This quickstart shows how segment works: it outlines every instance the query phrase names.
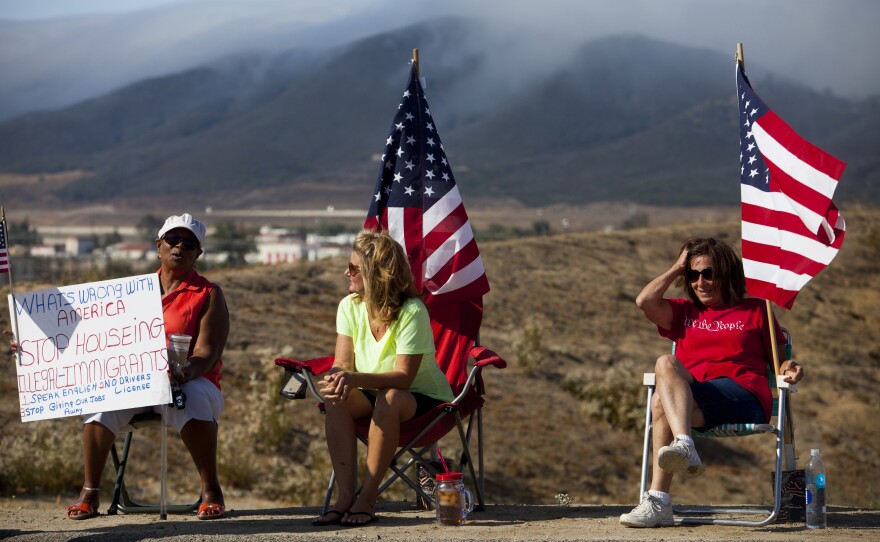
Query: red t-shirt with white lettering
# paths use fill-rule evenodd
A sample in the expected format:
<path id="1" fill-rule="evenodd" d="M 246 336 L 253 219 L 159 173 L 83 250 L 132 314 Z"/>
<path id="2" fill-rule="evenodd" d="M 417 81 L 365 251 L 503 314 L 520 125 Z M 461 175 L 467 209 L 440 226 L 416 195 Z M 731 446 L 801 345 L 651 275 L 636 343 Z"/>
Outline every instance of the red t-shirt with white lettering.
<path id="1" fill-rule="evenodd" d="M 693 375 L 696 381 L 701 382 L 723 377 L 729 377 L 755 396 L 764 408 L 767 420 L 771 418 L 772 398 L 767 377 L 768 367 L 772 362 L 772 350 L 767 322 L 765 300 L 747 297 L 735 306 L 697 307 L 692 301 L 685 299 L 668 299 L 673 311 L 672 329 L 668 330 L 658 327 L 659 334 L 676 342 L 675 355 Z M 783 336 L 778 322 L 774 322 L 779 345 L 783 343 Z"/>

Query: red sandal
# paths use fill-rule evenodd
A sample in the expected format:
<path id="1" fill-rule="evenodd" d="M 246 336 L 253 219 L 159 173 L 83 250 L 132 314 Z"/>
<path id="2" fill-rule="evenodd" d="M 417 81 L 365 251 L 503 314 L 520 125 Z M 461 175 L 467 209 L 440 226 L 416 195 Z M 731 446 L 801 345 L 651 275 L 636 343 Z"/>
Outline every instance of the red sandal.
<path id="1" fill-rule="evenodd" d="M 197 513 L 197 518 L 200 520 L 210 520 L 223 518 L 226 514 L 226 510 L 224 505 L 212 503 L 204 503 L 199 506 Z"/>
<path id="2" fill-rule="evenodd" d="M 67 507 L 67 518 L 73 520 L 86 520 L 95 517 L 99 515 L 98 509 L 89 502 L 79 501 Z M 75 512 L 80 512 L 82 513 L 72 514 Z"/>

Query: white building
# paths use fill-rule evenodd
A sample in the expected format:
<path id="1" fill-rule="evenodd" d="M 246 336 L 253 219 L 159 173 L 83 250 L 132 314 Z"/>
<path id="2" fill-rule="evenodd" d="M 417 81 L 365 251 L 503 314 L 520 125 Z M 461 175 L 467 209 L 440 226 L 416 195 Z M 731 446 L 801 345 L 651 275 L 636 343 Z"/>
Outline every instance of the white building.
<path id="1" fill-rule="evenodd" d="M 284 229 L 272 228 L 264 225 L 254 240 L 257 248 L 257 257 L 248 260 L 268 265 L 297 262 L 305 258 L 305 241 L 302 236 Z"/>
<path id="2" fill-rule="evenodd" d="M 321 259 L 343 255 L 349 253 L 356 234 L 352 233 L 344 233 L 336 235 L 324 236 L 313 233 L 303 235 L 288 230 L 263 226 L 255 240 L 257 251 L 256 257 L 248 257 L 249 262 L 271 265 L 286 263 L 291 263 L 303 260 L 314 261 Z"/>
<path id="3" fill-rule="evenodd" d="M 112 260 L 116 260 L 137 261 L 146 259 L 155 253 L 155 244 L 141 242 L 139 243 L 120 243 L 107 247 L 105 250 L 106 255 Z"/>
<path id="4" fill-rule="evenodd" d="M 94 250 L 97 245 L 97 239 L 92 235 L 83 236 L 69 235 L 64 236 L 43 236 L 43 247 L 38 251 L 31 250 L 32 255 L 43 255 L 36 252 L 44 253 L 49 251 L 42 248 L 57 247 L 56 252 L 51 256 L 56 256 L 58 251 L 64 255 L 71 256 L 89 254 Z"/>

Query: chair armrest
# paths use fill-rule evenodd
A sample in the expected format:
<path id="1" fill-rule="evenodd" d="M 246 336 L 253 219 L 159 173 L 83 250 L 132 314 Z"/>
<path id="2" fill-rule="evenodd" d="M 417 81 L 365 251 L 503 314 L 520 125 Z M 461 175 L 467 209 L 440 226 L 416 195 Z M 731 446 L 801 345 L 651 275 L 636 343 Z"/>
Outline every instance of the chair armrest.
<path id="1" fill-rule="evenodd" d="M 331 368 L 334 361 L 333 355 L 325 357 L 302 361 L 289 358 L 275 358 L 275 364 L 285 369 L 285 378 L 282 384 L 280 394 L 289 399 L 305 399 L 307 389 L 320 404 L 325 401 L 316 387 L 317 376 L 326 372 Z M 301 385 L 295 390 L 287 386 L 295 379 Z"/>
<path id="2" fill-rule="evenodd" d="M 785 375 L 776 375 L 776 385 L 779 390 L 787 388 L 790 393 L 796 393 L 798 388 L 796 383 L 789 383 L 785 381 Z"/>
<path id="3" fill-rule="evenodd" d="M 475 360 L 475 367 L 483 367 L 489 365 L 502 369 L 507 366 L 507 362 L 496 353 L 493 351 L 481 346 L 476 346 L 471 349 L 471 355 Z"/>
<path id="4" fill-rule="evenodd" d="M 460 404 L 468 394 L 468 392 L 475 382 L 480 382 L 479 380 L 482 368 L 490 365 L 502 369 L 507 367 L 507 362 L 496 353 L 488 348 L 480 346 L 476 346 L 471 349 L 471 356 L 475 361 L 474 365 L 469 372 L 467 380 L 462 387 L 462 391 L 459 394 L 452 402 L 454 404 Z"/>
<path id="5" fill-rule="evenodd" d="M 331 368 L 334 360 L 333 355 L 304 361 L 281 357 L 275 359 L 275 364 L 284 368 L 301 374 L 305 372 L 309 372 L 314 375 L 322 374 Z"/>

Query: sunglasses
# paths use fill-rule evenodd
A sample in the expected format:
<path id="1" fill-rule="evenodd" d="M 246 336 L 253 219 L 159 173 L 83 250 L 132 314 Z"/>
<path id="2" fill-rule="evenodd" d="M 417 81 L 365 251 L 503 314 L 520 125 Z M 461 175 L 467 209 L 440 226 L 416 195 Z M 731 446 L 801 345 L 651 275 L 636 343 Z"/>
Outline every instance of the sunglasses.
<path id="1" fill-rule="evenodd" d="M 700 271 L 692 269 L 687 269 L 685 273 L 686 279 L 690 282 L 696 282 L 701 275 L 705 281 L 712 281 L 714 276 L 712 267 L 708 267 Z"/>
<path id="2" fill-rule="evenodd" d="M 186 250 L 194 250 L 200 247 L 198 240 L 192 238 L 184 237 L 177 235 L 167 235 L 162 238 L 170 247 L 174 247 L 182 243 L 183 248 Z"/>
<path id="3" fill-rule="evenodd" d="M 354 276 L 360 273 L 360 268 L 350 262 L 348 264 L 348 271 L 350 276 Z"/>

